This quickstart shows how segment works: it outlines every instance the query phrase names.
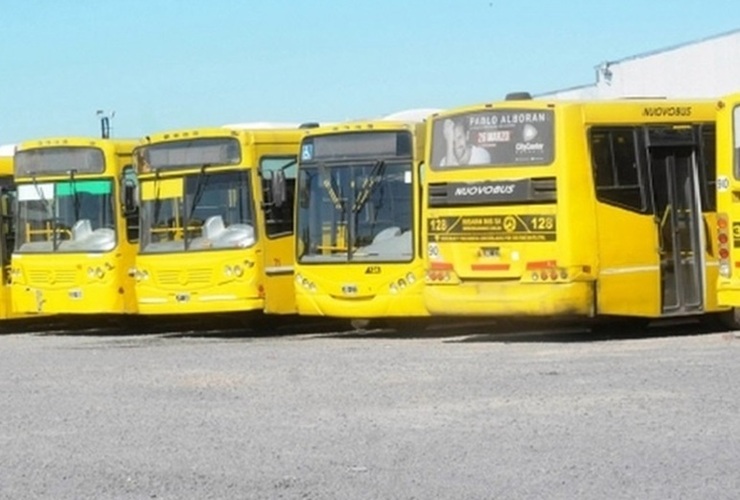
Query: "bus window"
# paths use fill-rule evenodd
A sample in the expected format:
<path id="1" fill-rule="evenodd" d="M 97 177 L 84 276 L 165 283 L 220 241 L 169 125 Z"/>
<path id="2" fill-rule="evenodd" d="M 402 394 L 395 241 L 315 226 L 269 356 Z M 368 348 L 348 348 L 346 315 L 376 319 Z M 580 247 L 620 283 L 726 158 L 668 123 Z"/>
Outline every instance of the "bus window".
<path id="1" fill-rule="evenodd" d="M 637 158 L 634 128 L 613 128 L 611 129 L 593 129 L 591 135 L 591 143 L 593 167 L 596 186 L 597 199 L 639 212 L 644 212 L 646 208 L 644 193 L 640 181 L 639 163 Z"/>
<path id="2" fill-rule="evenodd" d="M 297 157 L 263 157 L 260 162 L 260 171 L 263 187 L 263 205 L 266 224 L 266 233 L 268 237 L 279 235 L 288 235 L 293 233 L 293 211 L 297 166 Z"/>

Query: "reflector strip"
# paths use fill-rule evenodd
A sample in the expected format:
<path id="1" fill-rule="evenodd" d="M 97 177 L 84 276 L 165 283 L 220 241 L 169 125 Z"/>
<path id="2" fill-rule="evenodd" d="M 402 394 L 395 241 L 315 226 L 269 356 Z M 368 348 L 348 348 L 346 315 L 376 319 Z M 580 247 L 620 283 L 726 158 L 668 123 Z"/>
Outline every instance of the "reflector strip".
<path id="1" fill-rule="evenodd" d="M 475 263 L 471 265 L 472 270 L 477 271 L 500 271 L 509 270 L 510 264 L 505 263 L 493 264 L 479 264 L 481 263 L 475 264 Z"/>
<path id="2" fill-rule="evenodd" d="M 431 262 L 431 270 L 453 270 L 453 266 L 451 263 L 443 262 Z"/>
<path id="3" fill-rule="evenodd" d="M 525 269 L 530 270 L 550 269 L 556 267 L 556 260 L 550 260 L 546 261 L 542 261 L 528 262 Z"/>

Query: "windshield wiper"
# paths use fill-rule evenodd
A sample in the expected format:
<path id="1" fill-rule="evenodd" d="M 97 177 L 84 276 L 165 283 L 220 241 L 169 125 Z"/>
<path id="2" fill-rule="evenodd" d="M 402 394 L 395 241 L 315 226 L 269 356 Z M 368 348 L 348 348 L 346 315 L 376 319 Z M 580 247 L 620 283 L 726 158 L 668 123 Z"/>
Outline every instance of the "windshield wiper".
<path id="1" fill-rule="evenodd" d="M 162 202 L 160 196 L 161 181 L 160 176 L 160 171 L 158 168 L 154 168 L 154 210 L 152 224 L 158 224 L 159 216 L 161 209 Z"/>
<path id="2" fill-rule="evenodd" d="M 378 160 L 373 166 L 369 174 L 364 181 L 362 186 L 357 194 L 353 207 L 353 212 L 356 214 L 360 212 L 369 199 L 375 188 L 383 177 L 386 166 L 385 160 Z"/>
<path id="3" fill-rule="evenodd" d="M 76 181 L 75 177 L 76 169 L 72 169 L 69 171 L 70 177 L 70 185 L 73 196 L 74 220 L 77 221 L 80 219 L 80 201 L 78 192 L 76 186 Z"/>
<path id="4" fill-rule="evenodd" d="M 330 200 L 336 211 L 340 213 L 340 217 L 332 231 L 341 231 L 342 229 L 346 232 L 345 237 L 347 242 L 351 242 L 351 229 L 348 224 L 347 217 L 346 203 L 343 199 L 339 197 L 332 184 L 331 174 L 324 163 L 318 163 L 318 170 L 320 178 L 319 181 L 326 191 Z M 339 238 L 336 233 L 333 238 Z"/>
<path id="5" fill-rule="evenodd" d="M 317 166 L 320 174 L 320 180 L 336 210 L 341 211 L 344 215 L 345 208 L 345 204 L 335 191 L 331 181 L 331 177 L 325 164 L 322 163 Z"/>
<path id="6" fill-rule="evenodd" d="M 194 192 L 192 204 L 188 213 L 188 218 L 184 221 L 186 228 L 193 215 L 205 191 L 206 186 L 208 183 L 209 177 L 206 173 L 207 168 L 211 166 L 210 164 L 202 164 L 196 183 L 195 194 Z"/>
<path id="7" fill-rule="evenodd" d="M 38 196 L 44 207 L 44 209 L 52 218 L 54 217 L 53 208 L 48 200 L 45 195 L 42 188 L 39 185 L 35 175 L 32 175 L 31 179 Z"/>
<path id="8" fill-rule="evenodd" d="M 52 235 L 52 249 L 57 249 L 57 223 L 55 211 L 55 205 L 52 205 L 46 197 L 43 190 L 37 180 L 35 175 L 31 175 L 31 179 L 34 187 L 46 213 L 49 217 L 51 223 Z"/>

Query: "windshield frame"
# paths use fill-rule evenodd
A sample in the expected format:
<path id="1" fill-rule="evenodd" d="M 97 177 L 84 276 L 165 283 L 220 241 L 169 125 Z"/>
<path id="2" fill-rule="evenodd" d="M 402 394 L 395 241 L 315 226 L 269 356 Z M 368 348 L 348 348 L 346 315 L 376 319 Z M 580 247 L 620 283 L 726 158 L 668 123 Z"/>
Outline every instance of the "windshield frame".
<path id="1" fill-rule="evenodd" d="M 302 162 L 298 171 L 298 199 L 296 213 L 296 261 L 301 264 L 354 263 L 408 263 L 416 259 L 415 242 L 418 238 L 416 193 L 418 184 L 413 159 L 409 157 L 397 158 L 363 158 L 326 162 Z M 328 235 L 323 234 L 326 226 L 330 227 Z M 323 242 L 326 236 L 330 238 L 328 244 Z"/>
<path id="2" fill-rule="evenodd" d="M 140 203 L 141 222 L 139 254 L 149 255 L 242 249 L 251 248 L 257 244 L 259 236 L 250 169 L 227 169 L 202 165 L 199 170 L 174 175 L 140 178 Z M 219 214 L 214 207 L 203 202 L 222 201 Z"/>
<path id="3" fill-rule="evenodd" d="M 14 252 L 21 254 L 70 253 L 105 253 L 115 250 L 118 246 L 118 221 L 115 178 L 110 177 L 88 178 L 71 175 L 69 179 L 40 180 L 33 178 L 31 182 L 18 183 L 17 190 L 16 231 Z"/>

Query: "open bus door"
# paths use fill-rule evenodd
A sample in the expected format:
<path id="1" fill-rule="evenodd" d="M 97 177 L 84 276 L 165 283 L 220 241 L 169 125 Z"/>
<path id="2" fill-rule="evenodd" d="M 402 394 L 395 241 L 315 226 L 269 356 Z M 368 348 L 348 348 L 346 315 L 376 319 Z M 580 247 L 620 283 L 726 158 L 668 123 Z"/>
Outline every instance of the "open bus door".
<path id="1" fill-rule="evenodd" d="M 616 127 L 593 130 L 591 136 L 598 203 L 596 207 L 600 269 L 596 293 L 598 314 L 645 317 L 659 317 L 703 312 L 704 308 L 704 229 L 698 170 L 699 141 L 694 127 Z"/>
<path id="2" fill-rule="evenodd" d="M 698 159 L 699 149 L 693 128 L 648 129 L 647 140 L 650 176 L 651 197 L 653 201 L 659 239 L 661 286 L 661 314 L 666 315 L 701 313 L 704 309 L 705 258 L 704 251 L 706 237 L 702 214 L 699 184 Z"/>
<path id="3" fill-rule="evenodd" d="M 655 218 L 651 209 L 651 184 L 649 180 L 646 154 L 641 127 L 628 126 L 624 127 L 593 127 L 590 134 L 591 149 L 597 202 L 595 207 L 599 269 L 595 292 L 596 298 L 595 314 L 634 317 L 656 317 L 661 314 L 660 293 L 660 263 Z"/>

